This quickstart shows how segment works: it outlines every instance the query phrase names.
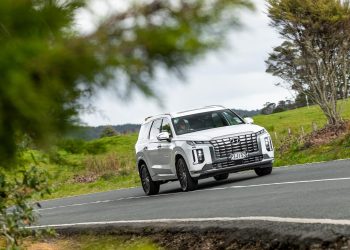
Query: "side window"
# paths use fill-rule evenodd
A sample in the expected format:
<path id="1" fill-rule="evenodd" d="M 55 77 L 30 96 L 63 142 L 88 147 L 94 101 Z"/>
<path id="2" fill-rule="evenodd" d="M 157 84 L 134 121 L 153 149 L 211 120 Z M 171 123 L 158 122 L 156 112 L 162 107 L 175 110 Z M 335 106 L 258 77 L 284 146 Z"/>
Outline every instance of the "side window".
<path id="1" fill-rule="evenodd" d="M 139 133 L 139 141 L 144 141 L 148 139 L 148 136 L 150 131 L 150 127 L 152 123 L 148 122 L 150 123 L 147 123 L 143 125 L 142 126 Z"/>
<path id="2" fill-rule="evenodd" d="M 151 141 L 152 139 L 156 139 L 157 135 L 161 132 L 160 131 L 162 120 L 160 119 L 156 120 L 155 120 L 152 125 L 150 132 L 150 137 Z"/>
<path id="3" fill-rule="evenodd" d="M 171 130 L 171 126 L 169 121 L 167 120 L 169 119 L 164 118 L 162 123 L 161 132 L 168 132 L 172 138 L 173 134 Z"/>

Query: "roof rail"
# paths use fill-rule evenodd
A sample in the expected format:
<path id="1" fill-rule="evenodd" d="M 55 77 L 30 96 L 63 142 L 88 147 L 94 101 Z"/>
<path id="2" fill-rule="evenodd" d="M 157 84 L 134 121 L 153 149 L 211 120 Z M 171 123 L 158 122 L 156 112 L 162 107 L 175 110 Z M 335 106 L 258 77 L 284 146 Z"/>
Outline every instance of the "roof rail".
<path id="1" fill-rule="evenodd" d="M 226 107 L 219 105 L 209 105 L 211 106 L 207 106 L 200 108 L 189 110 L 178 112 L 176 113 L 179 114 L 186 113 L 188 112 L 200 110 L 207 108 L 213 108 L 217 107 L 222 108 L 226 108 Z"/>
<path id="2" fill-rule="evenodd" d="M 206 108 L 214 108 L 214 107 L 227 108 L 225 106 L 221 105 L 211 105 L 203 107 Z"/>
<path id="3" fill-rule="evenodd" d="M 169 115 L 170 117 L 170 114 L 168 113 L 164 113 L 166 114 L 161 114 L 153 116 L 146 117 L 145 120 L 146 121 L 152 118 L 156 118 L 162 116 Z"/>

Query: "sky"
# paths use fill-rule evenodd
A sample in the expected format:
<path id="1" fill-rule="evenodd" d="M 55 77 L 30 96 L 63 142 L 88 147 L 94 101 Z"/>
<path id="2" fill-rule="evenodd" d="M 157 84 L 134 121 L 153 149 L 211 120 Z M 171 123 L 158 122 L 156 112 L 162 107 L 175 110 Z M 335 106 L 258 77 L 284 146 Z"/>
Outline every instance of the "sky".
<path id="1" fill-rule="evenodd" d="M 85 125 L 95 126 L 102 125 L 113 125 L 129 123 L 139 124 L 147 117 L 158 114 L 180 111 L 211 105 L 220 105 L 236 109 L 261 109 L 266 102 L 276 102 L 292 97 L 292 93 L 284 88 L 275 86 L 281 80 L 266 73 L 265 61 L 274 46 L 279 45 L 281 41 L 276 31 L 268 25 L 269 23 L 265 1 L 259 0 L 253 0 L 256 7 L 256 12 L 242 11 L 241 16 L 242 28 L 230 33 L 228 44 L 225 48 L 207 55 L 185 70 L 185 79 L 179 79 L 171 75 L 165 75 L 156 80 L 156 94 L 161 98 L 161 103 L 154 99 L 146 98 L 138 92 L 126 100 L 120 100 L 113 89 L 100 90 L 90 101 L 94 109 L 80 114 L 80 118 Z M 92 6 L 96 18 L 91 21 L 91 16 L 86 12 L 78 13 L 77 18 L 77 24 L 80 29 L 87 32 L 92 29 L 94 21 L 116 9 L 121 9 L 126 6 L 120 1 L 109 1 L 108 5 L 101 0 L 97 0 Z"/>

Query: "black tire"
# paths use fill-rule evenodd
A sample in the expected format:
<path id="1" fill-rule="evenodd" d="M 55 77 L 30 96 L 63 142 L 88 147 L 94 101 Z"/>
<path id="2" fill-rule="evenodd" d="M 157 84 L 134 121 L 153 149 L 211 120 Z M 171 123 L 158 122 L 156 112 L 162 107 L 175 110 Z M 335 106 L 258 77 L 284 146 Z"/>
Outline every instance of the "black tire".
<path id="1" fill-rule="evenodd" d="M 214 176 L 214 179 L 217 181 L 225 180 L 228 179 L 229 175 L 229 173 L 222 173 L 224 174 L 219 174 Z"/>
<path id="2" fill-rule="evenodd" d="M 196 189 L 198 184 L 198 180 L 192 178 L 189 173 L 187 165 L 184 159 L 182 158 L 181 158 L 176 162 L 176 166 L 177 174 L 181 187 L 181 189 L 185 192 L 192 191 Z"/>
<path id="3" fill-rule="evenodd" d="M 272 172 L 273 167 L 272 164 L 270 164 L 268 165 L 263 167 L 257 168 L 254 169 L 256 174 L 259 176 L 265 176 L 271 174 Z"/>
<path id="4" fill-rule="evenodd" d="M 152 179 L 150 175 L 146 165 L 144 163 L 140 168 L 140 177 L 142 185 L 144 192 L 148 195 L 155 195 L 159 193 L 160 187 L 160 183 L 158 182 L 152 181 Z"/>

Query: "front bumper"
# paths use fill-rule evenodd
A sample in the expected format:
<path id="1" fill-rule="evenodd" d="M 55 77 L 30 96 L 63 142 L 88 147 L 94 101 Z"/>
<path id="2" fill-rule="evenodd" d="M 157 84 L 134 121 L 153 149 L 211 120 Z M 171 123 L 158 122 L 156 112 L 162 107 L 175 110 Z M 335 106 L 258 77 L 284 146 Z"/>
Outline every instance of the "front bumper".
<path id="1" fill-rule="evenodd" d="M 202 164 L 194 161 L 189 163 L 189 170 L 192 177 L 198 179 L 210 177 L 222 173 L 231 173 L 254 169 L 271 165 L 274 160 L 274 152 L 272 142 L 268 150 L 265 141 L 267 137 L 271 143 L 270 135 L 267 133 L 256 136 L 256 144 L 249 143 L 253 139 L 244 135 L 241 140 L 245 140 L 248 144 L 238 146 L 234 145 L 231 147 L 249 148 L 251 151 L 254 150 L 254 152 L 248 152 L 248 157 L 241 160 L 231 160 L 228 154 L 233 151 L 237 151 L 237 149 L 228 147 L 227 142 L 222 142 L 224 139 L 220 142 L 216 142 L 216 147 L 212 144 L 197 145 L 190 150 L 188 150 L 188 159 L 192 159 L 192 150 L 197 149 L 203 149 L 205 160 Z M 221 147 L 218 151 L 217 147 Z"/>
<path id="2" fill-rule="evenodd" d="M 221 165 L 222 166 L 223 162 L 221 161 L 216 162 L 209 164 L 205 164 L 202 170 L 198 171 L 193 171 L 191 172 L 191 176 L 197 179 L 202 179 L 214 176 L 219 174 L 226 173 L 234 173 L 244 171 L 252 170 L 256 168 L 270 167 L 274 160 L 273 158 L 268 158 L 266 159 L 262 159 L 261 161 L 251 162 L 252 163 L 239 164 L 235 165 L 234 163 L 225 162 L 227 163 L 225 164 L 230 164 L 226 167 L 218 167 Z"/>

